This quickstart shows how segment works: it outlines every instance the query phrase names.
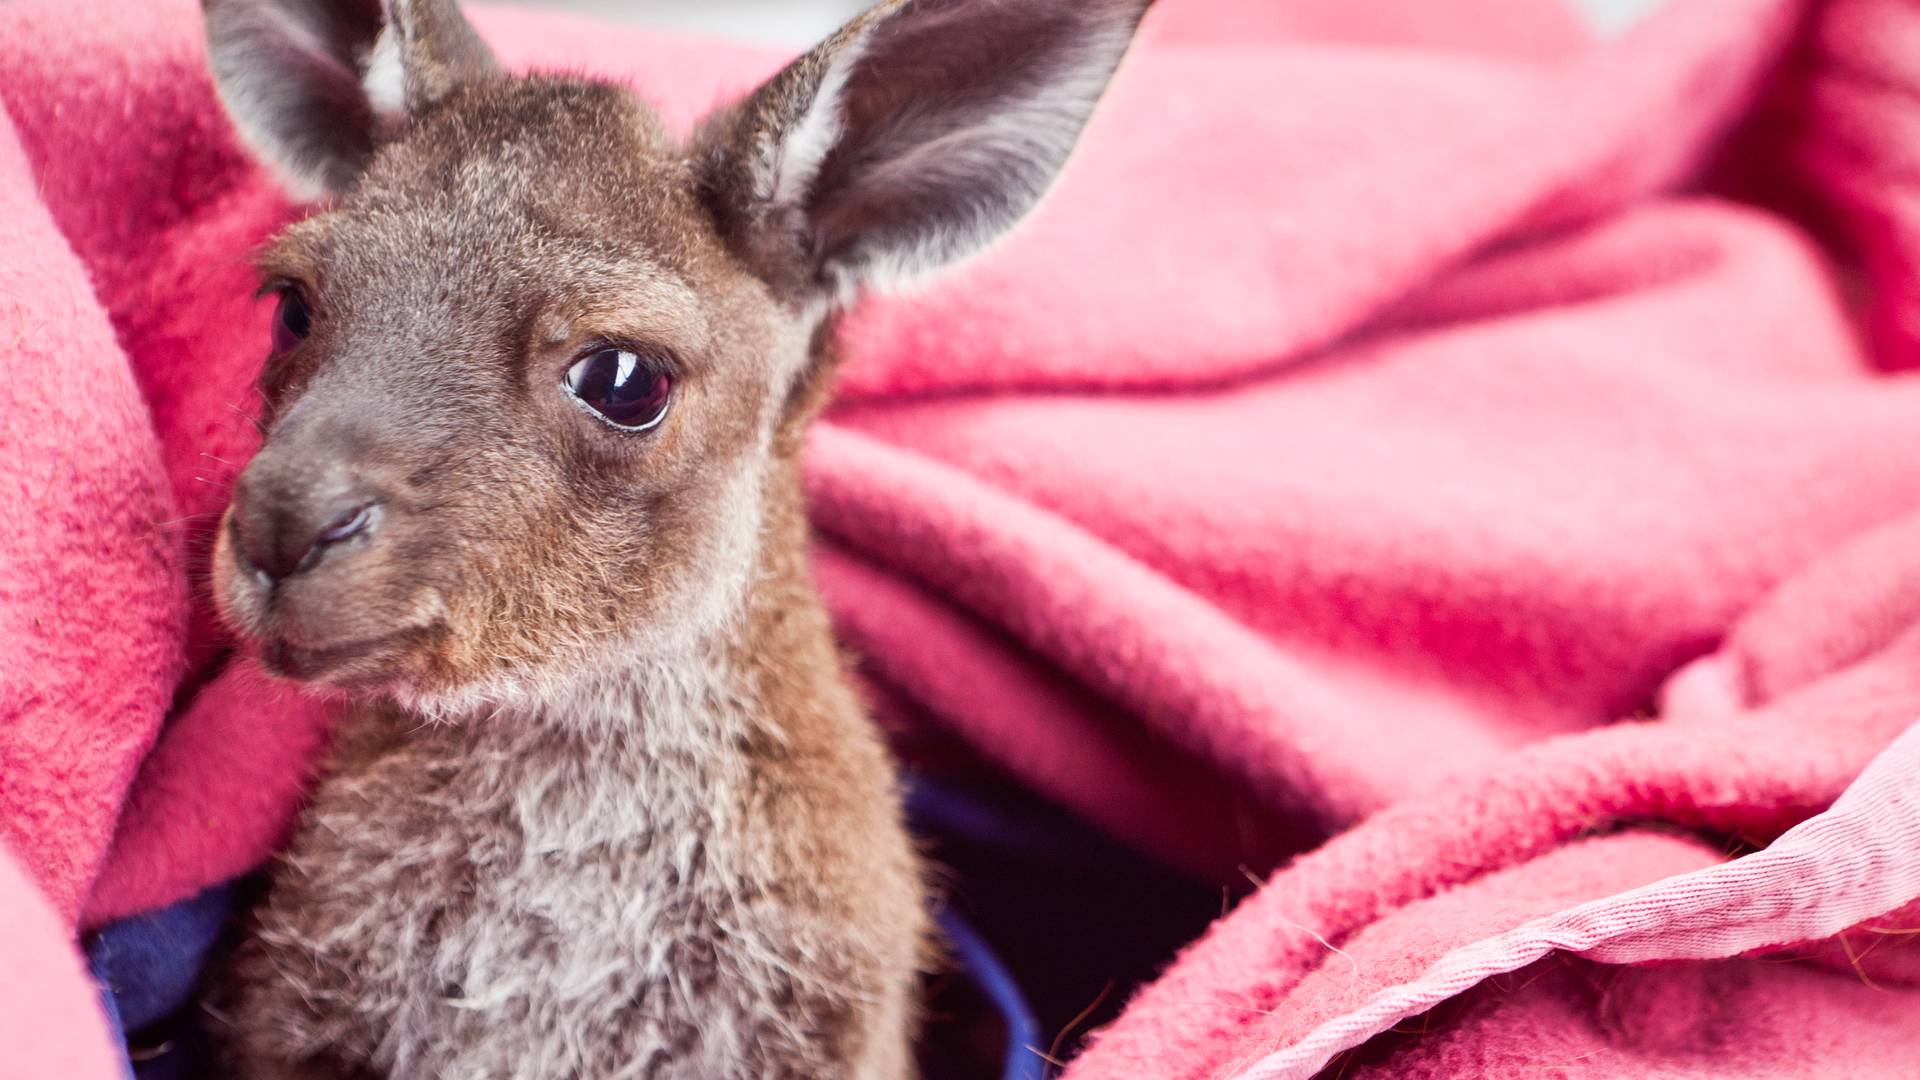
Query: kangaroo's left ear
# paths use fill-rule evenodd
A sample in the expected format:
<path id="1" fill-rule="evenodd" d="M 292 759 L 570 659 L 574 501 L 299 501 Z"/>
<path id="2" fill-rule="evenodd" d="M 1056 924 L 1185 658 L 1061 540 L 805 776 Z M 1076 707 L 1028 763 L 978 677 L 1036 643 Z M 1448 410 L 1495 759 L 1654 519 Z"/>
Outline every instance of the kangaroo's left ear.
<path id="1" fill-rule="evenodd" d="M 696 139 L 696 163 L 705 197 L 727 240 L 755 271 L 791 299 L 843 300 L 853 289 L 914 277 L 979 250 L 1030 211 L 1055 178 L 1120 60 L 1151 0 L 888 0 L 850 23 L 739 104 L 710 120 Z"/>

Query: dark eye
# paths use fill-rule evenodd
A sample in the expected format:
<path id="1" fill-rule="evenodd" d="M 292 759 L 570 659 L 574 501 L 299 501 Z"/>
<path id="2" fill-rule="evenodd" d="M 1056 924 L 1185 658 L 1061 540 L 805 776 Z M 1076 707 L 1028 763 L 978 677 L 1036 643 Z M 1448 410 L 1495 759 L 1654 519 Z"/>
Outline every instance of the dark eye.
<path id="1" fill-rule="evenodd" d="M 288 351 L 308 336 L 311 328 L 311 314 L 305 295 L 297 288 L 288 286 L 278 289 L 278 304 L 272 326 L 272 346 L 276 353 Z"/>
<path id="2" fill-rule="evenodd" d="M 616 348 L 602 348 L 583 357 L 568 370 L 565 379 L 566 388 L 575 398 L 614 425 L 627 430 L 644 431 L 656 426 L 666 415 L 673 383 L 662 363 L 635 352 Z"/>

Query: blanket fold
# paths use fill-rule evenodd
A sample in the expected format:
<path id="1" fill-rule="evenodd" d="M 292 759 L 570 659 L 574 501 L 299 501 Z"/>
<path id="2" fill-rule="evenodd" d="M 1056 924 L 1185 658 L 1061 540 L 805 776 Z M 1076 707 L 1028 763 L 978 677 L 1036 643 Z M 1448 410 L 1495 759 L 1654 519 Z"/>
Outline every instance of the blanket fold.
<path id="1" fill-rule="evenodd" d="M 1676 0 L 1619 39 L 1589 42 L 1559 7 L 1526 0 L 1351 5 L 1315 0 L 1161 0 L 1059 188 L 1006 245 L 923 293 L 868 300 L 846 318 L 843 393 L 807 448 L 819 578 L 841 631 L 918 770 L 1026 788 L 1202 888 L 1248 893 L 1143 988 L 1118 988 L 1067 1077 L 1228 1077 L 1420 973 L 1452 948 L 1759 848 L 1827 808 L 1920 710 L 1920 383 L 1920 71 L 1920 8 L 1908 0 Z M 246 253 L 298 212 L 238 150 L 208 86 L 192 0 L 12 0 L 0 15 L 0 491 L 0 923 L 37 927 L 36 952 L 4 952 L 63 989 L 0 1014 L 16 1046 L 57 1024 L 86 1044 L 62 1076 L 109 1076 L 77 967 L 51 937 L 179 902 L 257 866 L 281 842 L 325 738 L 328 711 L 232 661 L 199 584 L 226 487 L 258 443 L 252 382 L 267 335 Z M 1335 1061 L 1346 1076 L 1533 1075 L 1546 1063 L 1571 1076 L 1897 1076 L 1920 1048 L 1913 906 L 1782 952 L 1623 969 L 1558 955 L 1464 991 Z M 508 9 L 481 9 L 475 21 L 513 68 L 586 70 L 634 83 L 680 128 L 777 67 L 778 53 Z M 1819 1017 L 1819 1038 L 1779 1038 L 1789 1013 Z M 999 945 L 1014 979 L 1042 975 Z M 1099 985 L 1101 956 L 1073 958 Z M 1072 1014 L 1040 1018 L 1048 1042 Z"/>

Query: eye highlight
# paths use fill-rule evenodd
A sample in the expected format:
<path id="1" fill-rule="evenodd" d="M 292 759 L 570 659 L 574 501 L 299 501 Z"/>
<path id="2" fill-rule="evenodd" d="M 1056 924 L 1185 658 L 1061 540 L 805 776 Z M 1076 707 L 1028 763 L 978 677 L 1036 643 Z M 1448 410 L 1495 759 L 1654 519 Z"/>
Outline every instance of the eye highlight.
<path id="1" fill-rule="evenodd" d="M 311 329 L 311 310 L 304 294 L 297 286 L 288 285 L 277 288 L 278 305 L 273 320 L 271 334 L 273 352 L 278 353 L 290 350 L 307 337 Z"/>
<path id="2" fill-rule="evenodd" d="M 565 388 L 575 399 L 612 425 L 626 431 L 647 431 L 658 425 L 666 414 L 672 393 L 673 381 L 664 362 L 630 350 L 613 347 L 603 347 L 584 356 L 567 371 L 564 381 Z"/>

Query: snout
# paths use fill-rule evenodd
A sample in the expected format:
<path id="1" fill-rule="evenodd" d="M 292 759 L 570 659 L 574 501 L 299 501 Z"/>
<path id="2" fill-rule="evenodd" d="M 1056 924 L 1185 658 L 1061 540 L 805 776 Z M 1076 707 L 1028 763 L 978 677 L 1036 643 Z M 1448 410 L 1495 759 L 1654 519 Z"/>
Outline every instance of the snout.
<path id="1" fill-rule="evenodd" d="M 314 488 L 288 487 L 249 472 L 236 489 L 228 524 L 240 564 L 270 588 L 313 568 L 331 553 L 367 547 L 376 541 L 385 495 L 380 489 L 351 476 Z"/>
<path id="2" fill-rule="evenodd" d="M 425 631 L 417 575 L 409 575 L 395 549 L 406 518 L 404 494 L 390 478 L 394 470 L 375 456 L 304 440 L 272 439 L 237 480 L 215 556 L 216 595 L 228 625 L 252 645 L 268 669 L 288 677 L 337 683 L 364 682 L 382 677 L 396 656 Z"/>

